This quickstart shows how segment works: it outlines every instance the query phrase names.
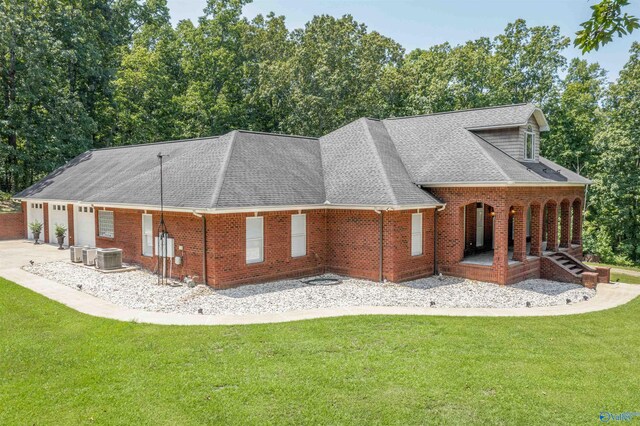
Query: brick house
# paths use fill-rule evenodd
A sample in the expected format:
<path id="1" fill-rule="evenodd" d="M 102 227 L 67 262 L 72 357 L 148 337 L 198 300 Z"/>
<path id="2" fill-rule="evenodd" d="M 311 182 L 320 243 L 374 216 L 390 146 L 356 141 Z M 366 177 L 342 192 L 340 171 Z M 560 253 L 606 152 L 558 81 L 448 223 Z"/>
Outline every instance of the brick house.
<path id="1" fill-rule="evenodd" d="M 506 284 L 532 277 L 547 277 L 576 282 L 593 279 L 594 271 L 581 264 L 582 213 L 588 180 L 538 155 L 540 133 L 549 129 L 542 111 L 529 103 L 381 120 L 362 118 L 319 138 L 313 138 L 237 130 L 221 136 L 87 151 L 13 197 L 23 203 L 23 226 L 36 220 L 44 222 L 44 240 L 52 243 L 55 223 L 69 228 L 67 244 L 122 248 L 124 260 L 155 270 L 158 264 L 156 243 L 160 215 L 159 152 L 164 156 L 164 217 L 173 246 L 171 273 L 178 278 L 188 276 L 217 288 L 289 277 L 300 277 L 329 272 L 374 280 L 402 281 L 439 273 Z"/>

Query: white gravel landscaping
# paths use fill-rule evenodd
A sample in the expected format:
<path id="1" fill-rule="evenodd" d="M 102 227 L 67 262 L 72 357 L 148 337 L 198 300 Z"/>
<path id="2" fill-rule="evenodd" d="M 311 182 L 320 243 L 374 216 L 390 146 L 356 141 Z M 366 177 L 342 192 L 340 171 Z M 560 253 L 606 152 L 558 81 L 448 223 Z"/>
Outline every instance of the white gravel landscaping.
<path id="1" fill-rule="evenodd" d="M 243 314 L 276 313 L 307 309 L 358 306 L 380 306 L 498 308 L 550 306 L 584 301 L 594 296 L 596 291 L 578 285 L 539 279 L 527 280 L 511 286 L 505 286 L 450 277 L 430 277 L 398 284 L 373 282 L 365 280 L 339 277 L 344 281 L 337 285 L 309 285 L 296 278 L 223 290 L 214 290 L 202 284 L 192 288 L 185 285 L 175 287 L 158 285 L 156 276 L 141 270 L 127 272 L 106 274 L 67 262 L 60 261 L 24 266 L 25 270 L 122 306 L 154 312 L 197 314 Z"/>

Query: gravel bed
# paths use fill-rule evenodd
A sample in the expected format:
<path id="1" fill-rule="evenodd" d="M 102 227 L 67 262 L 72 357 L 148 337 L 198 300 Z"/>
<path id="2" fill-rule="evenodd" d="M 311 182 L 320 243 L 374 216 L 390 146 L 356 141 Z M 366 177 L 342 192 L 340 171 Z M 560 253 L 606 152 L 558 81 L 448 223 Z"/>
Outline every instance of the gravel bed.
<path id="1" fill-rule="evenodd" d="M 595 296 L 595 291 L 578 285 L 539 279 L 526 280 L 514 285 L 506 286 L 451 277 L 429 277 L 399 284 L 374 282 L 331 275 L 321 276 L 339 278 L 343 281 L 337 285 L 310 285 L 303 282 L 311 278 L 283 280 L 255 285 L 248 285 L 225 290 L 215 290 L 201 284 L 192 288 L 185 285 L 175 287 L 158 285 L 156 276 L 141 270 L 119 273 L 105 274 L 67 262 L 61 261 L 24 266 L 25 270 L 122 306 L 148 311 L 193 314 L 244 314 L 275 313 L 306 309 L 358 306 L 463 307 L 496 308 L 549 306 L 580 302 Z"/>

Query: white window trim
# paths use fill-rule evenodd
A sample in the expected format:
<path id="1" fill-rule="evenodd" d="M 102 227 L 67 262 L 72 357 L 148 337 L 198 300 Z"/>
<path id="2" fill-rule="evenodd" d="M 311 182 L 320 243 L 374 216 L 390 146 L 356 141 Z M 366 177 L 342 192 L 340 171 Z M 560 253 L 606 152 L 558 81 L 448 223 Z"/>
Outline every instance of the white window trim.
<path id="1" fill-rule="evenodd" d="M 306 224 L 307 226 L 306 214 L 295 214 L 291 216 L 291 257 L 294 258 L 302 257 L 306 256 L 307 252 L 307 229 Z M 302 238 L 304 241 L 303 248 L 303 252 L 299 253 L 294 253 L 294 239 L 303 237 Z M 304 230 L 301 232 L 295 232 L 294 227 L 294 218 L 304 218 Z"/>
<path id="2" fill-rule="evenodd" d="M 535 137 L 535 133 L 532 127 L 528 126 L 524 133 L 524 161 L 535 161 L 535 144 L 536 142 Z M 529 153 L 527 149 L 527 145 L 529 136 L 531 136 L 531 142 L 532 140 L 531 149 L 531 157 L 527 157 Z"/>
<path id="3" fill-rule="evenodd" d="M 145 257 L 153 257 L 154 253 L 154 247 L 153 224 L 153 218 L 152 214 L 147 214 L 143 214 L 141 219 L 142 223 L 142 236 L 141 234 L 142 242 L 142 255 Z M 144 227 L 145 221 L 145 217 L 149 217 L 151 220 L 151 227 L 150 242 L 151 240 L 150 253 L 145 251 L 145 231 Z"/>
<path id="4" fill-rule="evenodd" d="M 410 248 L 412 256 L 421 256 L 423 253 L 423 213 L 413 213 L 411 217 L 411 246 Z M 420 224 L 419 229 L 414 229 L 414 220 L 415 216 L 420 218 L 419 223 Z M 414 251 L 415 242 L 420 241 L 419 247 L 419 251 Z"/>
<path id="5" fill-rule="evenodd" d="M 262 216 L 255 216 L 251 217 L 247 217 L 245 224 L 246 225 L 245 232 L 245 258 L 246 264 L 251 264 L 260 263 L 264 261 L 264 220 Z M 259 221 L 261 228 L 261 236 L 254 238 L 248 238 L 247 232 L 248 228 L 248 223 L 251 221 Z M 260 258 L 250 259 L 248 257 L 248 246 L 250 241 L 260 241 Z"/>
<path id="6" fill-rule="evenodd" d="M 106 238 L 114 238 L 115 234 L 115 219 L 113 211 L 105 210 L 99 210 L 98 215 L 98 236 Z M 103 230 L 103 224 L 101 218 L 105 213 L 109 213 L 111 218 L 111 230 Z M 106 228 L 106 224 L 105 225 Z"/>

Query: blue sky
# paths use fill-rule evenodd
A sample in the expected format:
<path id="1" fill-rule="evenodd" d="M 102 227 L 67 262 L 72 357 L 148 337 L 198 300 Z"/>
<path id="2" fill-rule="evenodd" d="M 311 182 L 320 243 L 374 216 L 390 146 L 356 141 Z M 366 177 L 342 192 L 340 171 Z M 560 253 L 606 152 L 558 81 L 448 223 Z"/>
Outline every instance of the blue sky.
<path id="1" fill-rule="evenodd" d="M 279 15 L 284 15 L 289 29 L 303 27 L 314 15 L 325 14 L 336 16 L 351 14 L 358 21 L 367 25 L 370 30 L 374 30 L 397 41 L 408 51 L 417 48 L 425 48 L 447 41 L 455 45 L 483 36 L 492 37 L 502 32 L 506 24 L 518 18 L 525 18 L 529 26 L 540 25 L 558 25 L 564 34 L 573 38 L 581 23 L 588 19 L 591 11 L 589 7 L 597 0 L 537 0 L 533 1 L 509 0 L 449 0 L 445 1 L 423 0 L 318 0 L 311 1 L 295 0 L 255 0 L 245 7 L 243 13 L 248 19 L 272 11 Z M 587 54 L 583 57 L 592 62 L 597 62 L 609 71 L 609 79 L 614 80 L 628 58 L 628 52 L 633 40 L 640 41 L 640 30 L 631 35 L 604 46 L 597 52 Z M 195 22 L 201 14 L 207 0 L 167 0 L 174 24 L 183 19 L 190 19 Z M 640 1 L 632 0 L 627 12 L 640 18 Z M 564 52 L 567 57 L 582 56 L 579 51 L 571 47 Z"/>

